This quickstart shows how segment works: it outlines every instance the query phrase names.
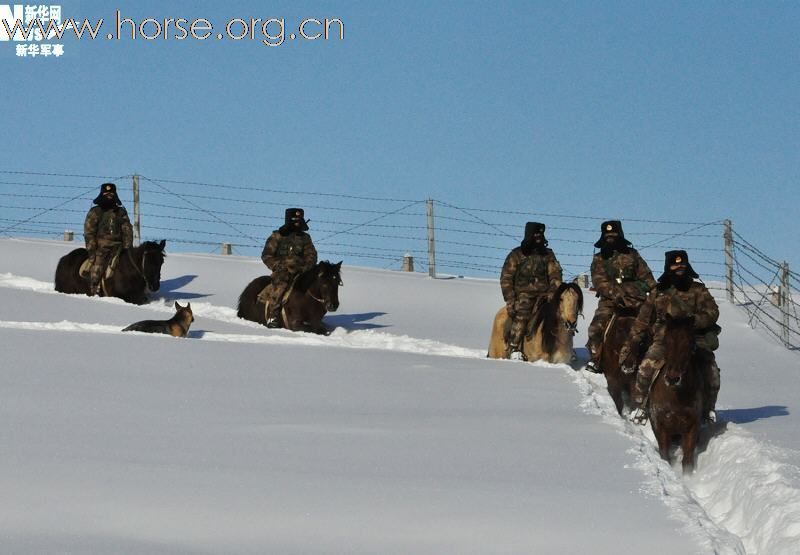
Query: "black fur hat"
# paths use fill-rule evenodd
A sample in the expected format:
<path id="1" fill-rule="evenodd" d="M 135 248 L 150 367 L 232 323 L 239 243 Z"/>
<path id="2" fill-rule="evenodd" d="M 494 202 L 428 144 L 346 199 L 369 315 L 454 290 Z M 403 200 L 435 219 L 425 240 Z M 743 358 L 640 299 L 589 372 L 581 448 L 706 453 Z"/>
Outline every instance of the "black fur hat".
<path id="1" fill-rule="evenodd" d="M 524 240 L 528 241 L 532 239 L 535 234 L 539 233 L 544 235 L 546 227 L 545 224 L 537 222 L 527 222 L 525 227 Z"/>
<path id="2" fill-rule="evenodd" d="M 548 240 L 544 238 L 545 224 L 537 222 L 527 222 L 525 228 L 525 235 L 520 245 L 522 251 L 526 256 L 531 254 L 535 250 L 540 252 L 544 252 L 548 245 Z M 541 234 L 543 239 L 541 243 L 536 244 L 534 240 L 534 235 Z"/>
<path id="3" fill-rule="evenodd" d="M 301 208 L 288 208 L 285 212 L 285 220 L 284 229 L 295 229 L 294 225 L 297 221 L 301 221 L 300 231 L 307 231 L 308 229 L 307 222 L 304 218 L 304 210 Z"/>
<path id="4" fill-rule="evenodd" d="M 672 274 L 669 266 L 676 265 L 686 265 L 686 273 L 685 275 L 691 278 L 699 278 L 699 275 L 695 272 L 690 263 L 688 255 L 685 250 L 673 250 L 665 252 L 665 258 L 664 271 L 663 275 L 659 278 L 659 282 L 663 281 L 666 277 Z"/>
<path id="5" fill-rule="evenodd" d="M 594 244 L 595 248 L 602 249 L 605 245 L 605 236 L 610 233 L 617 233 L 619 238 L 617 243 L 626 246 L 631 246 L 631 243 L 625 239 L 621 223 L 619 220 L 610 220 L 602 222 L 601 227 L 601 238 Z"/>
<path id="6" fill-rule="evenodd" d="M 114 197 L 115 201 L 117 205 L 121 205 L 121 202 L 118 197 L 115 183 L 102 183 L 100 192 L 93 202 L 95 204 L 99 204 L 105 193 L 112 193 Z"/>

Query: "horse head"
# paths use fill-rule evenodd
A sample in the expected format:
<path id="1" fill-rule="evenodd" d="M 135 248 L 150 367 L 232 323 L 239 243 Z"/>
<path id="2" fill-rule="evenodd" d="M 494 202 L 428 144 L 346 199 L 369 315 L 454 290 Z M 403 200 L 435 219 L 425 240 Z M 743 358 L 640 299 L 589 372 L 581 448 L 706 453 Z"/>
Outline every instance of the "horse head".
<path id="1" fill-rule="evenodd" d="M 577 283 L 572 282 L 568 283 L 563 283 L 558 289 L 554 297 L 554 302 L 558 302 L 558 316 L 563 326 L 573 337 L 577 331 L 577 322 L 578 316 L 582 314 L 583 306 L 583 295 L 581 290 Z"/>
<path id="2" fill-rule="evenodd" d="M 150 291 L 158 291 L 160 287 L 161 270 L 166 254 L 164 251 L 166 242 L 164 239 L 159 242 L 153 241 L 147 241 L 141 244 L 137 249 L 140 253 L 141 258 L 136 262 L 146 282 L 147 286 Z"/>
<path id="3" fill-rule="evenodd" d="M 342 261 L 336 264 L 331 263 L 327 261 L 322 261 L 317 266 L 317 281 L 319 289 L 321 302 L 324 304 L 326 311 L 334 312 L 339 308 L 338 288 L 343 285 L 341 277 L 341 269 Z"/>
<path id="4" fill-rule="evenodd" d="M 675 318 L 667 317 L 664 324 L 665 328 L 663 344 L 664 350 L 664 362 L 663 375 L 665 383 L 668 387 L 678 388 L 685 384 L 688 373 L 693 369 L 693 358 L 696 347 L 694 333 L 694 323 L 693 318 Z"/>

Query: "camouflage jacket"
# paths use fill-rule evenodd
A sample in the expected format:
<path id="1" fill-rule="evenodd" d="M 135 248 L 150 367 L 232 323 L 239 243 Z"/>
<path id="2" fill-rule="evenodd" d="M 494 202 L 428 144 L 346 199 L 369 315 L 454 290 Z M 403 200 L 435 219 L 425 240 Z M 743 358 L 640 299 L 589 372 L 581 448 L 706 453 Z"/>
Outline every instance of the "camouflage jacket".
<path id="1" fill-rule="evenodd" d="M 635 249 L 630 248 L 625 252 L 615 251 L 610 257 L 604 258 L 601 252 L 594 255 L 591 265 L 592 284 L 598 296 L 603 299 L 614 300 L 617 296 L 622 296 L 639 301 L 635 303 L 636 307 L 647 298 L 647 293 L 656 287 L 656 282 L 647 264 Z"/>
<path id="2" fill-rule="evenodd" d="M 503 298 L 507 303 L 523 294 L 533 295 L 554 292 L 562 283 L 562 269 L 552 250 L 546 249 L 545 254 L 533 253 L 525 255 L 519 246 L 510 252 L 505 261 L 501 273 L 500 281 Z"/>
<path id="3" fill-rule="evenodd" d="M 700 335 L 716 324 L 719 316 L 719 310 L 715 301 L 705 285 L 699 282 L 692 282 L 687 291 L 682 291 L 673 286 L 659 285 L 642 306 L 638 316 L 631 329 L 629 343 L 634 344 L 642 341 L 646 334 L 650 334 L 654 342 L 660 342 L 663 338 L 665 318 L 669 315 L 674 318 L 684 318 L 693 317 L 695 331 Z"/>
<path id="4" fill-rule="evenodd" d="M 125 248 L 131 248 L 133 243 L 133 229 L 126 210 L 123 206 L 105 210 L 98 206 L 93 206 L 87 214 L 84 225 L 84 236 L 87 250 L 93 253 L 98 247 L 121 246 Z"/>
<path id="5" fill-rule="evenodd" d="M 279 230 L 275 230 L 266 241 L 261 257 L 265 265 L 273 272 L 286 272 L 290 274 L 296 274 L 301 273 L 313 267 L 317 262 L 317 253 L 310 236 L 304 232 L 292 232 L 284 236 Z"/>

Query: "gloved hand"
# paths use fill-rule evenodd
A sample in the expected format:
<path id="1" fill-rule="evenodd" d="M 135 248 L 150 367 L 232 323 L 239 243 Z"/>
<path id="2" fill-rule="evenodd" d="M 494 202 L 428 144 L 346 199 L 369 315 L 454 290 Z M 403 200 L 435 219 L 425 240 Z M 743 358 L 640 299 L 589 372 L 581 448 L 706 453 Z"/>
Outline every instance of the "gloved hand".
<path id="1" fill-rule="evenodd" d="M 514 303 L 513 299 L 509 301 L 508 301 L 506 305 L 506 309 L 508 314 L 508 317 L 512 320 L 516 317 L 516 312 L 514 308 Z"/>

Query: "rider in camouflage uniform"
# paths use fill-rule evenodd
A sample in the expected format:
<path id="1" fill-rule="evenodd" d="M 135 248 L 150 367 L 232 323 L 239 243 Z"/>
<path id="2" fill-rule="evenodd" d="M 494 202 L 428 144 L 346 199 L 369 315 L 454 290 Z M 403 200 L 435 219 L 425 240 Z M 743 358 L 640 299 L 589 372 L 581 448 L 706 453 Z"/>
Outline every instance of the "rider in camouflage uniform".
<path id="1" fill-rule="evenodd" d="M 512 322 L 509 336 L 507 356 L 514 360 L 525 360 L 521 349 L 522 341 L 532 317 L 547 299 L 551 298 L 562 282 L 562 269 L 553 252 L 549 249 L 544 234 L 546 225 L 536 222 L 527 222 L 525 229 L 525 236 L 520 246 L 512 250 L 506 259 L 502 269 L 500 283 L 508 314 Z"/>
<path id="2" fill-rule="evenodd" d="M 663 343 L 666 319 L 692 318 L 696 339 L 696 353 L 704 373 L 706 390 L 703 411 L 704 419 L 715 420 L 715 406 L 720 384 L 720 370 L 716 363 L 713 351 L 718 345 L 717 335 L 720 330 L 716 323 L 719 316 L 719 308 L 704 283 L 693 280 L 699 276 L 690 265 L 687 253 L 682 250 L 666 252 L 664 273 L 659 279 L 656 289 L 642 306 L 628 340 L 620 351 L 620 361 L 625 360 L 648 333 L 652 338 L 652 342 L 640 364 L 634 390 L 633 402 L 640 407 L 647 396 L 652 381 L 657 371 L 664 363 Z"/>
<path id="3" fill-rule="evenodd" d="M 303 209 L 297 208 L 290 208 L 285 211 L 285 224 L 280 228 L 272 233 L 265 243 L 261 258 L 265 265 L 272 271 L 270 284 L 259 294 L 259 298 L 267 298 L 269 302 L 269 311 L 266 324 L 271 328 L 276 328 L 280 326 L 280 314 L 284 295 L 298 275 L 314 266 L 317 262 L 317 253 L 309 234 L 304 233 L 309 229 L 306 222 Z"/>
<path id="4" fill-rule="evenodd" d="M 591 358 L 587 365 L 587 369 L 593 372 L 602 373 L 599 364 L 601 345 L 608 325 L 617 307 L 638 310 L 647 297 L 648 292 L 656 286 L 656 282 L 646 262 L 625 238 L 620 221 L 612 220 L 601 223 L 601 238 L 593 245 L 601 250 L 594 255 L 591 266 L 591 272 L 593 287 L 599 299 L 598 306 L 588 330 L 587 348 Z"/>
<path id="5" fill-rule="evenodd" d="M 100 295 L 102 278 L 109 263 L 120 250 L 131 248 L 133 243 L 133 230 L 126 210 L 117 196 L 116 187 L 114 183 L 104 183 L 101 187 L 101 192 L 93 201 L 96 206 L 92 207 L 86 217 L 84 225 L 84 234 L 88 258 L 91 262 L 89 295 Z"/>

